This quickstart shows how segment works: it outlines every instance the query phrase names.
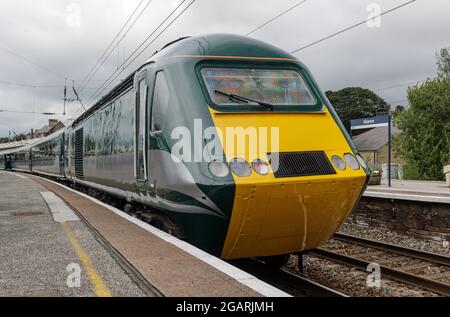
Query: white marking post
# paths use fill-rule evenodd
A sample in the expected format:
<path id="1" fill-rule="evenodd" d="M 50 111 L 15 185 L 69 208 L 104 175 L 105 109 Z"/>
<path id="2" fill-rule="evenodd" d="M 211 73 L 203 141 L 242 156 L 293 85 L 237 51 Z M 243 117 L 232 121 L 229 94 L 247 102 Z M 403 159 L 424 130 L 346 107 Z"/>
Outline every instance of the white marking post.
<path id="1" fill-rule="evenodd" d="M 61 199 L 51 192 L 41 192 L 41 196 L 43 197 L 47 204 L 52 214 L 54 221 L 59 223 L 66 222 L 77 221 L 81 221 L 78 217 Z"/>

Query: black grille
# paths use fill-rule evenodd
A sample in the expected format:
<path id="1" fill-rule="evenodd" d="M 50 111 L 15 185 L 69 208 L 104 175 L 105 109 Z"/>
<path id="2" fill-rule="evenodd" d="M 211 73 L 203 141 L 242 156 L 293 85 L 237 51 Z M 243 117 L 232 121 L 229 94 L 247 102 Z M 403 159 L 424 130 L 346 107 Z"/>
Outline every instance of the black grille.
<path id="1" fill-rule="evenodd" d="M 318 151 L 314 152 L 302 152 L 280 153 L 272 153 L 268 154 L 269 159 L 276 178 L 298 177 L 303 176 L 331 175 L 336 174 L 336 172 L 326 155 L 324 151 Z"/>
<path id="2" fill-rule="evenodd" d="M 84 178 L 84 168 L 83 164 L 84 150 L 84 144 L 83 127 L 75 132 L 75 173 L 77 178 L 81 180 L 85 179 Z"/>

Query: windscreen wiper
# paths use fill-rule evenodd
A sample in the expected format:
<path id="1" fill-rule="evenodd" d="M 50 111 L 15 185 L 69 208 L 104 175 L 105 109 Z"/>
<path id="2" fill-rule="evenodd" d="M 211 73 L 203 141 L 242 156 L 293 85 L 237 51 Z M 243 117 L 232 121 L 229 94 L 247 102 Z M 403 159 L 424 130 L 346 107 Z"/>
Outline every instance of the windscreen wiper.
<path id="1" fill-rule="evenodd" d="M 253 102 L 259 105 L 264 107 L 270 111 L 272 111 L 274 110 L 274 106 L 268 103 L 256 100 L 241 96 L 233 94 L 229 94 L 218 90 L 215 90 L 215 93 L 219 95 L 225 96 L 236 100 L 241 101 L 246 103 Z"/>

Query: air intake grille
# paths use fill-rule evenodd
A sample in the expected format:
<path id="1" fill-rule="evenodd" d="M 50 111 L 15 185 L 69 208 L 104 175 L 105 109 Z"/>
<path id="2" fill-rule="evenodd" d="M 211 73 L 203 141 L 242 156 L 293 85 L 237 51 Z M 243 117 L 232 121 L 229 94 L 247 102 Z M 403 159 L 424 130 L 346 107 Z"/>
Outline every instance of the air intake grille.
<path id="1" fill-rule="evenodd" d="M 272 153 L 268 154 L 269 159 L 276 178 L 298 177 L 303 176 L 308 176 L 329 175 L 336 174 L 336 172 L 326 155 L 324 151 L 318 151 L 316 152 L 303 152 L 281 153 Z"/>
<path id="2" fill-rule="evenodd" d="M 83 164 L 84 148 L 84 138 L 83 127 L 75 132 L 75 172 L 77 179 L 83 180 L 84 178 L 84 168 Z"/>

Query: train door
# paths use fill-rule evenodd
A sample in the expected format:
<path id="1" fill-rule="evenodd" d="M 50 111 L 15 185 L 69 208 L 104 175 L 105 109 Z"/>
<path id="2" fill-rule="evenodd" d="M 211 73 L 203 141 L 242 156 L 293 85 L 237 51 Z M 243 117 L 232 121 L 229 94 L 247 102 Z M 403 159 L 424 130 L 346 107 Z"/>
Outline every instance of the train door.
<path id="1" fill-rule="evenodd" d="M 71 140 L 70 133 L 69 129 L 66 129 L 64 133 L 64 144 L 63 151 L 64 163 L 65 177 L 70 179 L 71 177 L 70 169 L 71 159 L 70 151 L 71 147 L 70 146 Z"/>
<path id="2" fill-rule="evenodd" d="M 12 168 L 12 154 L 7 154 L 5 157 L 5 170 L 11 170 Z"/>
<path id="3" fill-rule="evenodd" d="M 149 84 L 147 78 L 147 70 L 142 70 L 136 77 L 136 91 L 135 114 L 135 172 L 136 181 L 137 181 L 138 190 L 145 190 L 145 185 L 148 179 L 147 162 L 147 146 L 148 142 L 147 138 L 148 124 L 148 106 Z"/>
<path id="4" fill-rule="evenodd" d="M 151 97 L 150 117 L 149 124 L 150 128 L 149 135 L 149 150 L 157 153 L 157 151 L 166 150 L 164 147 L 166 143 L 163 133 L 165 129 L 167 114 L 169 107 L 171 92 L 166 74 L 163 70 L 158 70 L 152 77 L 154 81 L 153 89 Z M 151 185 L 154 191 L 153 195 L 155 195 L 158 187 L 158 179 L 151 177 L 150 179 L 152 183 Z"/>
<path id="5" fill-rule="evenodd" d="M 65 154 L 64 156 L 65 150 L 65 145 L 66 141 L 65 140 L 65 133 L 63 133 L 59 139 L 59 158 L 60 176 L 63 178 L 65 178 Z"/>
<path id="6" fill-rule="evenodd" d="M 28 155 L 28 159 L 29 167 L 29 172 L 33 172 L 33 162 L 32 153 L 32 149 L 31 149 L 27 151 Z"/>

